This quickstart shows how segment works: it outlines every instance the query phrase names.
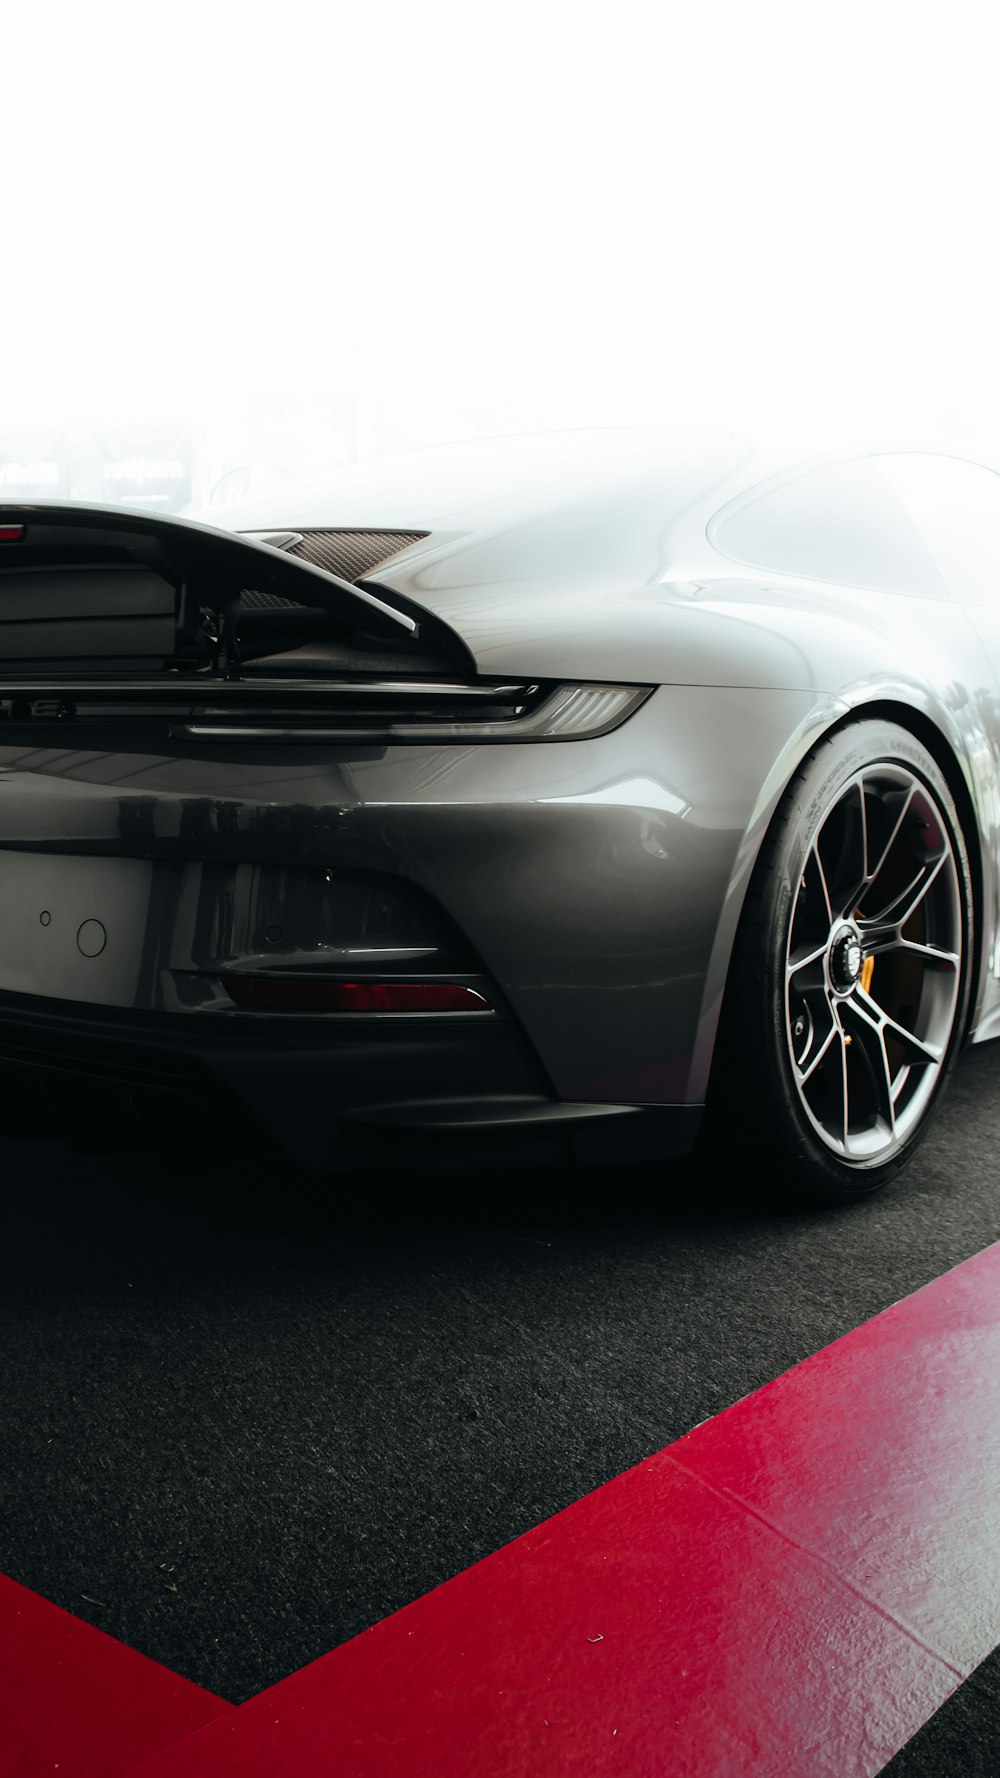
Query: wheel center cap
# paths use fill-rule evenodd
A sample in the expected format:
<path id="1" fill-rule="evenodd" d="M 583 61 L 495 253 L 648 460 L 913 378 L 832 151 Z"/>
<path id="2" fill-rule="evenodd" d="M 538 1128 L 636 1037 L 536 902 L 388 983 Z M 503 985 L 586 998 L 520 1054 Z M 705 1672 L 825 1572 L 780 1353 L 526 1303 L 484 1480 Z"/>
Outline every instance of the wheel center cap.
<path id="1" fill-rule="evenodd" d="M 841 992 L 848 992 L 858 983 L 862 967 L 862 947 L 857 932 L 847 927 L 836 934 L 831 944 L 829 959 L 830 978 L 835 988 Z"/>

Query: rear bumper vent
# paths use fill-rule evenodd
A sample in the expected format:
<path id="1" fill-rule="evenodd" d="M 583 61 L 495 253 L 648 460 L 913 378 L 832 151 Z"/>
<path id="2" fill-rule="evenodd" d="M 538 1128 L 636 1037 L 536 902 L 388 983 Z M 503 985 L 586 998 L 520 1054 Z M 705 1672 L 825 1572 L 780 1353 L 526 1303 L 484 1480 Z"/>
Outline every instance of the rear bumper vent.
<path id="1" fill-rule="evenodd" d="M 285 548 L 287 554 L 357 584 L 403 550 L 430 535 L 424 531 L 341 529 L 300 531 L 285 533 L 247 533 L 263 542 L 275 538 L 275 546 Z M 247 610 L 297 609 L 295 602 L 266 592 L 246 588 L 241 595 L 241 607 Z M 277 538 L 286 535 L 290 542 L 277 544 Z"/>

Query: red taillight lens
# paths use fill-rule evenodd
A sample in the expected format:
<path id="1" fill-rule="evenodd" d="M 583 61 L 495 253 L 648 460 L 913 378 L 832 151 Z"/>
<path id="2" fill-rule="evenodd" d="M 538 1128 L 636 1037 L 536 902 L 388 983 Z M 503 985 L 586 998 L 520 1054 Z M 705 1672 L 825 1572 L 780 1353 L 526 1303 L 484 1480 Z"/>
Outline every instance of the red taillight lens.
<path id="1" fill-rule="evenodd" d="M 22 541 L 26 529 L 23 524 L 12 525 L 0 523 L 0 543 Z"/>
<path id="2" fill-rule="evenodd" d="M 384 1013 L 423 1013 L 491 1011 L 490 1004 L 481 993 L 463 984 L 445 983 L 367 983 L 280 978 L 232 976 L 225 978 L 226 991 L 237 1006 L 252 1009 L 297 1012 Z"/>

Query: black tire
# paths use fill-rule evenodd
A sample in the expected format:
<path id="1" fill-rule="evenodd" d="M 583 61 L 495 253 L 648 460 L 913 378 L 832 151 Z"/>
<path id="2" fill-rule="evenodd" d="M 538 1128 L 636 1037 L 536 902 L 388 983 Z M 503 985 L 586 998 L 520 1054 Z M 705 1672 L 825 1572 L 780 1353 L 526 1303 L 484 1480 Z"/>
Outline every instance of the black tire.
<path id="1" fill-rule="evenodd" d="M 972 973 L 973 899 L 967 847 L 950 789 L 934 758 L 908 730 L 871 718 L 847 724 L 815 747 L 786 789 L 761 850 L 741 920 L 725 993 L 706 1121 L 707 1146 L 760 1169 L 778 1194 L 840 1204 L 870 1197 L 910 1161 L 937 1108 L 964 1035 Z M 863 860 L 858 894 L 852 887 Z"/>

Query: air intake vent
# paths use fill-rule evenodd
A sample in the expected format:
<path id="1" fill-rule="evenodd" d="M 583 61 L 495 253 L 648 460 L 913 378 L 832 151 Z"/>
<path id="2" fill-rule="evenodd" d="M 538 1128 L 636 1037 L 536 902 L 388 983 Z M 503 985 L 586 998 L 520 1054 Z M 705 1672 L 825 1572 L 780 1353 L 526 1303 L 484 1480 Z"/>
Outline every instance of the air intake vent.
<path id="1" fill-rule="evenodd" d="M 356 582 L 368 576 L 398 553 L 430 534 L 424 531 L 341 529 L 286 533 L 291 540 L 287 547 L 287 553 L 349 581 Z M 294 602 L 269 593 L 248 589 L 241 594 L 241 607 L 247 610 L 298 609 Z M 262 537 L 267 541 L 267 533 L 250 533 Z"/>

